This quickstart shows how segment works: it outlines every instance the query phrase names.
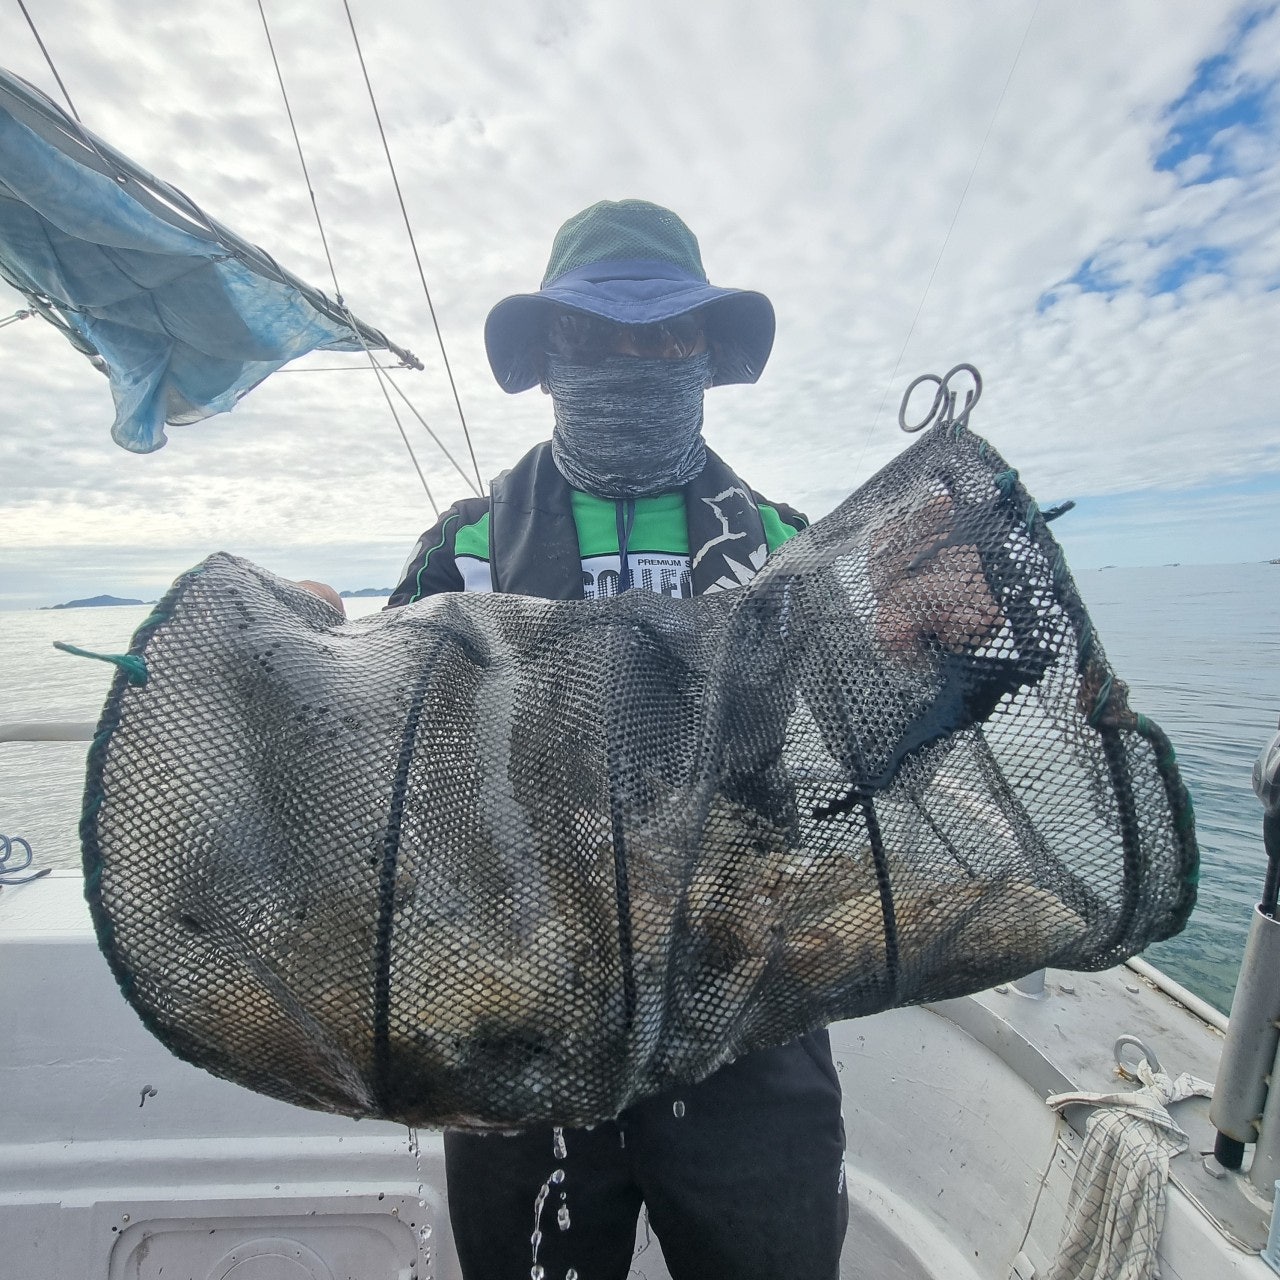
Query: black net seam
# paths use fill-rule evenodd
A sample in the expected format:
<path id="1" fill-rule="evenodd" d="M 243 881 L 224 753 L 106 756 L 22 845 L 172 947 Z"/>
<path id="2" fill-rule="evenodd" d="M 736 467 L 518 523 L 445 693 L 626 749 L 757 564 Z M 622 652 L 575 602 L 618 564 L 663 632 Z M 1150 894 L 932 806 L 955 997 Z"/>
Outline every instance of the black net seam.
<path id="1" fill-rule="evenodd" d="M 375 938 L 373 1006 L 374 1058 L 374 1092 L 381 1111 L 386 1112 L 390 1104 L 390 1030 L 391 962 L 396 880 L 408 779 L 414 756 L 414 749 L 424 704 L 435 673 L 435 663 L 426 662 L 414 691 L 402 735 L 383 842 L 378 891 L 378 914 Z"/>
<path id="2" fill-rule="evenodd" d="M 866 826 L 874 862 L 884 924 L 885 940 L 886 983 L 891 1005 L 898 1004 L 900 967 L 899 940 L 888 861 L 875 807 L 871 797 L 863 795 L 859 801 Z"/>
<path id="3" fill-rule="evenodd" d="M 608 749 L 609 763 L 608 776 L 611 832 L 614 858 L 615 890 L 618 913 L 618 938 L 624 997 L 622 1039 L 624 1043 L 629 1039 L 634 1022 L 636 1006 L 636 986 L 634 970 L 634 944 L 632 930 L 629 879 L 622 800 L 619 791 L 621 784 L 621 765 L 615 745 L 611 739 Z"/>

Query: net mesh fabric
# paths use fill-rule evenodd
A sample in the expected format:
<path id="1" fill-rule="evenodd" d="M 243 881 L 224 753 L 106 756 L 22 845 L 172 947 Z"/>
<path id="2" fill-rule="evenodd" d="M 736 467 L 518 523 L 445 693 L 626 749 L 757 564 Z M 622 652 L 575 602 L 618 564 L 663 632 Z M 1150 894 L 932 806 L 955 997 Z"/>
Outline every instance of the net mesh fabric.
<path id="1" fill-rule="evenodd" d="M 1044 520 L 1003 460 L 965 429 L 934 429 L 835 511 L 783 546 L 747 587 L 679 602 L 638 591 L 591 603 L 452 594 L 345 625 L 318 599 L 247 562 L 219 554 L 181 578 L 133 640 L 149 679 L 116 678 L 91 752 L 83 834 L 88 892 L 101 943 L 129 1000 L 174 1053 L 241 1084 L 305 1106 L 425 1125 L 513 1128 L 537 1121 L 589 1124 L 673 1083 L 699 1079 L 738 1055 L 845 1017 L 972 992 L 1039 967 L 1103 968 L 1180 929 L 1193 903 L 1196 854 L 1190 806 L 1164 735 L 1127 707 Z"/>

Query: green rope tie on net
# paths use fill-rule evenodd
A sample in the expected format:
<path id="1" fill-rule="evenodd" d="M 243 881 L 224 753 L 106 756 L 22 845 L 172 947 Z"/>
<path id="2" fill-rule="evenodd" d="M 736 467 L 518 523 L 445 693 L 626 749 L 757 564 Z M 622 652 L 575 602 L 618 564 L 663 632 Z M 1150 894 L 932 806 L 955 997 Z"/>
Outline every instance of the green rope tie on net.
<path id="1" fill-rule="evenodd" d="M 1033 531 L 1036 518 L 1039 514 L 1039 507 L 1033 498 L 1029 503 L 1026 509 L 1025 518 L 1026 526 L 1028 531 Z"/>
<path id="2" fill-rule="evenodd" d="M 160 624 L 169 620 L 172 615 L 168 612 L 154 611 L 139 626 L 138 631 L 148 633 Z"/>
<path id="3" fill-rule="evenodd" d="M 1079 642 L 1079 650 L 1081 663 L 1087 662 L 1092 651 L 1094 640 L 1094 634 L 1091 622 L 1086 619 L 1080 633 Z"/>
<path id="4" fill-rule="evenodd" d="M 111 663 L 124 672 L 130 684 L 136 686 L 142 686 L 146 684 L 148 677 L 145 661 L 140 655 L 126 654 L 103 654 L 90 651 L 62 642 L 54 641 L 54 647 L 69 654 Z"/>
<path id="5" fill-rule="evenodd" d="M 1090 724 L 1096 727 L 1099 723 L 1104 712 L 1112 690 L 1113 682 L 1113 676 L 1108 672 L 1103 681 L 1094 708 L 1088 719 Z"/>
<path id="6" fill-rule="evenodd" d="M 1016 469 L 1010 468 L 993 476 L 993 481 L 997 488 L 1006 496 L 1011 495 L 1019 477 Z"/>

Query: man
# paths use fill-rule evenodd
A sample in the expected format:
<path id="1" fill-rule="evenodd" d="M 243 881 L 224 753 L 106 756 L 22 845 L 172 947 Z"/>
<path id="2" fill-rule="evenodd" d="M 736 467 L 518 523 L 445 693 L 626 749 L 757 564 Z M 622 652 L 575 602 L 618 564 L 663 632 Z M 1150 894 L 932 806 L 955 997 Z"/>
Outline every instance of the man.
<path id="1" fill-rule="evenodd" d="M 554 433 L 493 482 L 490 497 L 466 499 L 451 507 L 419 541 L 389 602 L 393 608 L 443 591 L 504 591 L 555 599 L 596 599 L 632 589 L 687 596 L 733 588 L 753 578 L 769 553 L 806 525 L 803 516 L 749 489 L 702 440 L 703 393 L 710 386 L 757 381 L 772 347 L 775 316 L 763 294 L 710 286 L 694 235 L 674 213 L 645 201 L 594 204 L 560 228 L 540 291 L 498 302 L 485 323 L 486 348 L 497 381 L 512 394 L 540 385 L 552 398 Z M 547 1127 L 508 1137 L 448 1131 L 445 1142 L 450 1217 L 467 1280 L 528 1275 L 534 1261 L 550 1280 L 575 1272 L 585 1280 L 623 1280 L 629 1270 L 637 1219 L 642 1203 L 676 1280 L 790 1276 L 835 1277 L 847 1221 L 839 1082 L 825 1031 L 746 1056 L 698 1084 L 649 1099 L 591 1130 L 561 1132 Z"/>

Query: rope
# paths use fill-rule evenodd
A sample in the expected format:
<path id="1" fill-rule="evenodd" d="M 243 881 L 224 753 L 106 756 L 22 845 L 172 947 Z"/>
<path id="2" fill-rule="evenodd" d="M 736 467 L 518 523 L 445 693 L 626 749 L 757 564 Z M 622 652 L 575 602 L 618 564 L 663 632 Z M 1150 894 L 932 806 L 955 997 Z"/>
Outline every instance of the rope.
<path id="1" fill-rule="evenodd" d="M 0 886 L 14 886 L 38 879 L 49 874 L 52 868 L 42 868 L 23 876 L 18 876 L 18 872 L 26 870 L 31 864 L 33 855 L 30 843 L 22 837 L 8 837 L 0 834 Z M 10 859 L 15 855 L 22 859 L 11 864 Z M 22 852 L 17 854 L 19 847 Z"/>
<path id="2" fill-rule="evenodd" d="M 11 315 L 0 320 L 0 328 L 2 328 L 27 318 L 36 313 L 30 309 L 24 309 L 16 312 Z"/>
<path id="3" fill-rule="evenodd" d="M 439 509 L 396 410 L 387 391 L 386 381 L 364 337 L 354 325 L 354 320 L 344 298 L 328 243 L 299 135 L 262 0 L 256 0 L 271 58 L 300 163 L 334 288 L 336 301 L 346 315 L 368 358 L 370 366 L 377 376 L 388 408 L 422 485 L 434 515 L 438 516 Z"/>
<path id="4" fill-rule="evenodd" d="M 149 676 L 143 657 L 132 654 L 103 654 L 87 650 L 64 642 L 53 641 L 54 647 L 69 654 L 111 663 L 124 672 L 130 684 L 137 686 L 145 685 Z"/>
<path id="5" fill-rule="evenodd" d="M 320 366 L 289 368 L 283 368 L 276 370 L 276 374 L 289 374 L 331 372 L 342 372 L 346 373 L 371 371 L 368 367 L 357 365 L 346 365 L 344 366 Z M 372 365 L 372 371 L 382 371 L 393 372 L 406 367 L 400 364 L 395 365 Z"/>
<path id="6" fill-rule="evenodd" d="M 77 111 L 45 45 L 39 34 L 23 0 L 18 0 L 18 4 L 45 59 L 67 103 L 72 115 L 78 123 L 82 123 Z"/>
<path id="7" fill-rule="evenodd" d="M 386 159 L 426 300 L 445 369 L 479 487 L 477 494 L 483 497 L 483 481 L 474 450 L 468 426 L 436 313 L 397 174 L 348 1 L 343 0 L 344 8 Z"/>

